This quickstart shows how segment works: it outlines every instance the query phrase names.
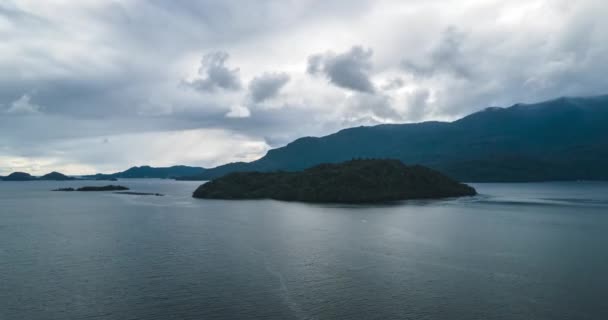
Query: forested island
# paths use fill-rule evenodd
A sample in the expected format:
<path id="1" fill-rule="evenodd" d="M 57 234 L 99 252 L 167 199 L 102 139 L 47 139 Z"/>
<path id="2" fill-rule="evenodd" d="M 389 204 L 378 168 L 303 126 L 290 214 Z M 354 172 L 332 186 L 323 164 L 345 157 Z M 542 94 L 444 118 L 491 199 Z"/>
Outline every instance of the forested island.
<path id="1" fill-rule="evenodd" d="M 36 178 L 27 173 L 23 172 L 13 172 L 7 176 L 2 178 L 3 181 L 31 181 L 36 180 Z"/>
<path id="2" fill-rule="evenodd" d="M 201 185 L 192 195 L 196 198 L 219 199 L 271 199 L 289 201 L 328 203 L 369 203 L 416 199 L 428 199 L 467 196 L 476 195 L 476 190 L 468 185 L 458 182 L 434 170 L 418 165 L 408 166 L 397 160 L 375 160 L 353 160 L 336 164 L 323 164 L 298 172 L 242 172 L 232 173 Z"/>

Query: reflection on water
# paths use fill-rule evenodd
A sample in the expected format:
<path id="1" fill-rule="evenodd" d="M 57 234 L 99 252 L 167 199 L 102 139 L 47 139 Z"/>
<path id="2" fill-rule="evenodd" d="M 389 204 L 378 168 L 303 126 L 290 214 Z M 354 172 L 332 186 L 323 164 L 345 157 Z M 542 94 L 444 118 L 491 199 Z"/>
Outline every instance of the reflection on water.
<path id="1" fill-rule="evenodd" d="M 0 182 L 0 319 L 423 319 L 604 319 L 608 309 L 603 297 L 608 285 L 608 256 L 604 247 L 608 240 L 608 183 L 475 184 L 480 195 L 472 198 L 414 201 L 370 206 L 321 205 L 267 201 L 194 200 L 189 196 L 199 183 L 162 180 L 123 180 L 133 191 L 163 193 L 165 197 L 130 196 L 107 193 L 49 193 L 48 189 L 105 183 L 101 182 Z"/>

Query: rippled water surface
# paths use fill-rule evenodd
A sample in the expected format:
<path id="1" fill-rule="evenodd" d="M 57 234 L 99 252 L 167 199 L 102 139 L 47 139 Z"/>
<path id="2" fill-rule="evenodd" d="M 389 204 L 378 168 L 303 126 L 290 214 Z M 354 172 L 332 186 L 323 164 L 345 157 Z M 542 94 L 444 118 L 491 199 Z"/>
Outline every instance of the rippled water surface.
<path id="1" fill-rule="evenodd" d="M 195 200 L 189 196 L 199 183 L 158 180 L 120 180 L 134 191 L 165 193 L 164 198 L 100 193 L 71 193 L 49 192 L 53 188 L 104 183 L 96 182 L 0 182 L 0 320 L 25 319 L 467 319 L 608 319 L 608 249 L 608 183 L 474 184 L 481 195 L 471 198 L 366 206 L 315 205 L 272 201 L 237 201 Z"/>

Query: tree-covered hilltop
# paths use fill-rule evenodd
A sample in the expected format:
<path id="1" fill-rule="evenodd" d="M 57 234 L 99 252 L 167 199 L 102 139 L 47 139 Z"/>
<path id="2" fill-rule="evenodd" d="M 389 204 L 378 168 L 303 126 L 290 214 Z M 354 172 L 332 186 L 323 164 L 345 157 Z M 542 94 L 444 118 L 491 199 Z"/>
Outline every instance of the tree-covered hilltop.
<path id="1" fill-rule="evenodd" d="M 350 203 L 366 203 L 416 199 L 442 198 L 475 195 L 476 191 L 471 187 L 456 181 L 434 170 L 421 166 L 407 166 L 398 160 L 353 160 L 337 164 L 323 164 L 298 172 L 241 172 L 229 174 L 202 185 L 194 192 L 193 197 L 198 198 L 223 199 L 271 199 L 288 201 Z"/>
<path id="2" fill-rule="evenodd" d="M 2 179 L 4 181 L 31 181 L 36 180 L 36 178 L 27 173 L 23 172 L 14 172 L 10 174 Z"/>
<path id="3" fill-rule="evenodd" d="M 58 181 L 64 181 L 75 180 L 75 178 L 67 176 L 61 173 L 57 172 L 51 172 L 51 173 L 44 175 L 43 176 L 39 178 L 39 180 Z"/>

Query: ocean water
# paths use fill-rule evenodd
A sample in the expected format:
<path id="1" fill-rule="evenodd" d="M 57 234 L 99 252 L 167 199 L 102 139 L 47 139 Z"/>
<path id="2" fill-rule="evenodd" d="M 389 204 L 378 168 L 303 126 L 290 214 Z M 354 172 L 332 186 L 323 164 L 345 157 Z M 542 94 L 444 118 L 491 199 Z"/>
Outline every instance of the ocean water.
<path id="1" fill-rule="evenodd" d="M 608 183 L 473 184 L 480 193 L 478 197 L 432 201 L 415 201 L 371 206 L 321 205 L 267 201 L 194 200 L 189 196 L 199 183 L 162 180 L 125 180 L 118 182 L 136 191 L 165 193 L 164 198 L 103 193 L 64 193 L 48 191 L 60 187 L 105 184 L 101 182 L 0 182 L 0 320 L 46 319 L 483 319 L 608 319 Z"/>

